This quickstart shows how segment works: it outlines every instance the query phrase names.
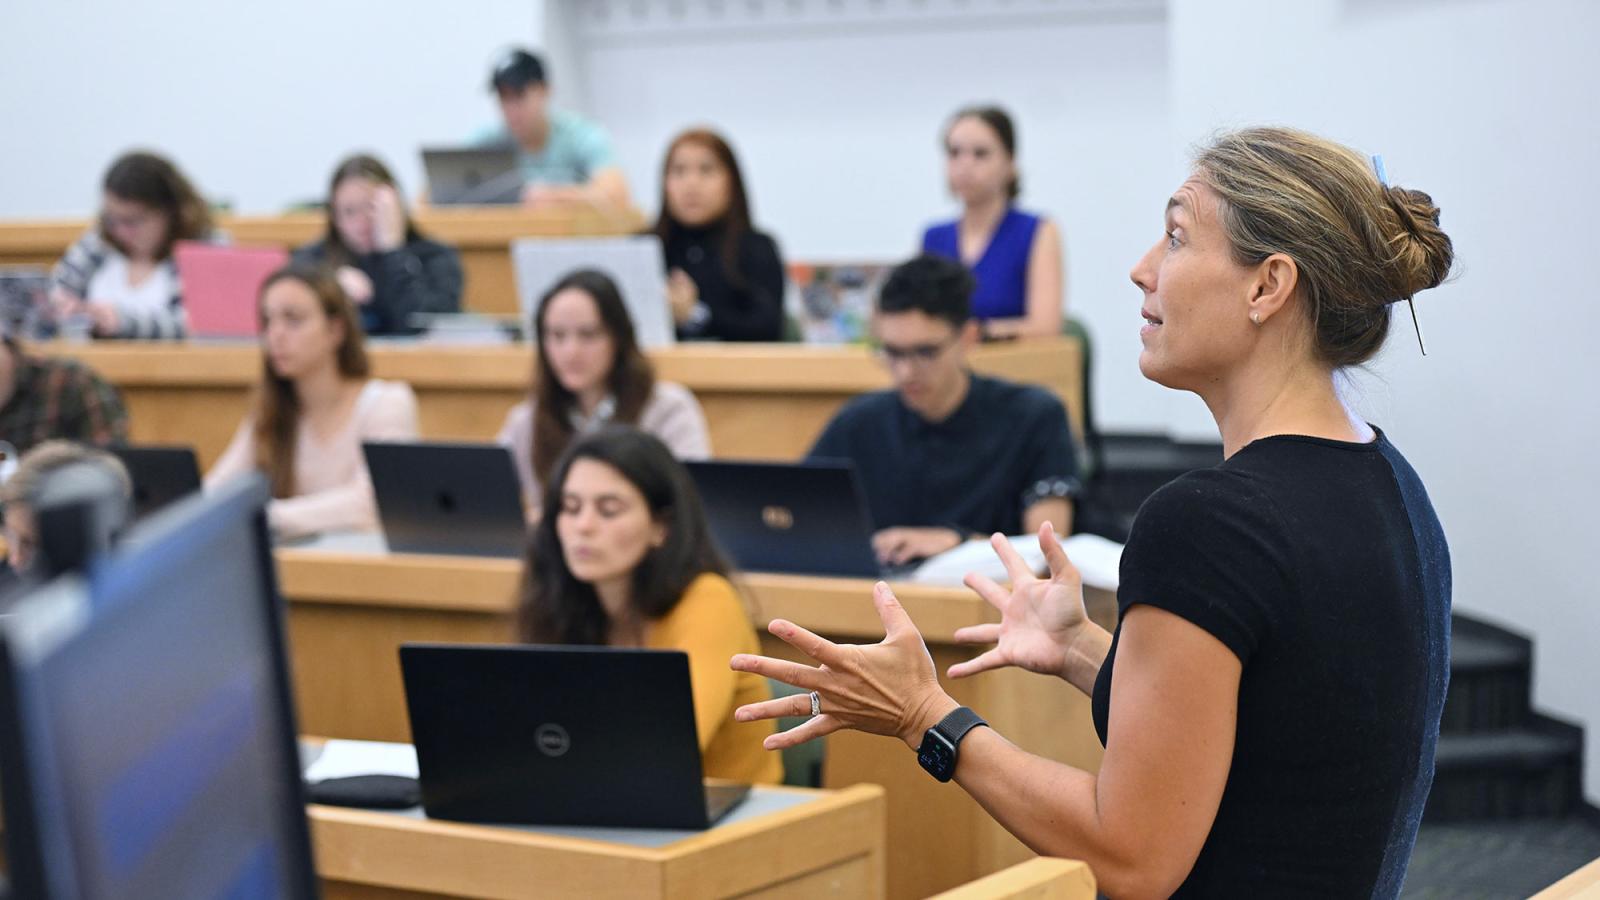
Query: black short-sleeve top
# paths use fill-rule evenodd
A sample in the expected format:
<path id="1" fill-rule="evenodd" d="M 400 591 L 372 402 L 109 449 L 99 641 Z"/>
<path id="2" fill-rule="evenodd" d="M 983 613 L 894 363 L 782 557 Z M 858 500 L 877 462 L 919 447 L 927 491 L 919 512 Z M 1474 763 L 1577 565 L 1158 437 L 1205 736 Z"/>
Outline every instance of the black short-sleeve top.
<path id="1" fill-rule="evenodd" d="M 948 527 L 967 534 L 1018 533 L 1026 508 L 1050 497 L 1073 498 L 1081 483 L 1065 408 L 1055 396 L 1041 388 L 972 374 L 967 394 L 956 411 L 940 422 L 928 422 L 904 403 L 896 391 L 875 392 L 856 397 L 833 418 L 808 454 L 808 458 L 851 460 L 860 478 L 874 527 Z"/>
<path id="2" fill-rule="evenodd" d="M 1147 604 L 1176 614 L 1216 637 L 1243 662 L 1234 754 L 1217 817 L 1180 896 L 1398 896 L 1432 779 L 1434 753 L 1448 677 L 1451 570 L 1444 533 L 1417 473 L 1380 431 L 1375 441 L 1363 445 L 1302 436 L 1275 436 L 1253 442 L 1216 467 L 1185 474 L 1150 496 L 1136 517 L 1121 562 L 1119 607 Z M 1119 627 L 1092 694 L 1093 716 L 1102 741 L 1106 740 Z"/>

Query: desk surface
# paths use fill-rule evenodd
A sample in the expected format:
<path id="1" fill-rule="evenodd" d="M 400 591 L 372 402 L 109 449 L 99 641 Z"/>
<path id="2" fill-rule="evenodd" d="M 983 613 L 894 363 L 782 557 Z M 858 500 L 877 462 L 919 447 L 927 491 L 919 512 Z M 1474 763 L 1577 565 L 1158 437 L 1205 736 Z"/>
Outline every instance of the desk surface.
<path id="1" fill-rule="evenodd" d="M 765 787 L 762 792 L 782 801 L 769 804 L 773 809 L 724 822 L 716 827 L 656 847 L 522 829 L 431 820 L 412 814 L 312 805 L 308 808 L 317 867 L 329 897 L 416 896 L 411 892 L 487 898 L 568 897 L 696 898 L 742 896 L 832 896 L 872 898 L 883 896 L 884 797 L 881 787 L 858 785 L 838 792 Z"/>

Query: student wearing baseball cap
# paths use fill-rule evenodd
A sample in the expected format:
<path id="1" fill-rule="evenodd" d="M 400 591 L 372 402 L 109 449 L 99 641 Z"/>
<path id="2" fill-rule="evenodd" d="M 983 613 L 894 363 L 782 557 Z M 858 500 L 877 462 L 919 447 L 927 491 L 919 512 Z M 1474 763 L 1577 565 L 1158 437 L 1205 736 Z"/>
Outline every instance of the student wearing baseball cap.
<path id="1" fill-rule="evenodd" d="M 626 179 L 615 159 L 610 138 L 604 129 L 574 112 L 551 106 L 550 84 L 541 58 L 517 47 L 502 53 L 493 66 L 489 87 L 498 97 L 503 124 L 483 131 L 474 142 L 481 146 L 511 146 L 517 149 L 524 180 L 523 202 L 529 206 L 584 205 L 621 210 L 631 206 Z"/>

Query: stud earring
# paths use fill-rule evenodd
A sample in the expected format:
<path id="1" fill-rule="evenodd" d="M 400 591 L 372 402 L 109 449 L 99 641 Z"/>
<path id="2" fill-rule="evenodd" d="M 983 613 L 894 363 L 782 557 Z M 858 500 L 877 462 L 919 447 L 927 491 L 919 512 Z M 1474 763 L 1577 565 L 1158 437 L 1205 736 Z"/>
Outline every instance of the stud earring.
<path id="1" fill-rule="evenodd" d="M 1260 314 L 1257 312 L 1250 314 L 1251 321 L 1257 326 L 1260 326 L 1261 324 Z"/>

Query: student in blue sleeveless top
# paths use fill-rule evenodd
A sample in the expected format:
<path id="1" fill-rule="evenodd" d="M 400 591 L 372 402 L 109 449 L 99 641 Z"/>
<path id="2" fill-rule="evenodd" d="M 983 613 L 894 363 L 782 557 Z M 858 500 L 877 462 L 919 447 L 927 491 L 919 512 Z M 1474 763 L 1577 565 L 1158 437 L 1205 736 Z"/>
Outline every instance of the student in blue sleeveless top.
<path id="1" fill-rule="evenodd" d="M 1065 304 L 1065 280 L 1061 233 L 1055 223 L 1041 216 L 1025 212 L 1013 205 L 1021 190 L 1016 161 L 1016 135 L 1011 117 L 999 107 L 970 107 L 955 114 L 944 136 L 949 189 L 963 203 L 959 219 L 930 226 L 923 235 L 922 252 L 959 261 L 972 271 L 977 283 L 971 310 L 988 337 L 1046 336 L 1060 333 Z"/>

